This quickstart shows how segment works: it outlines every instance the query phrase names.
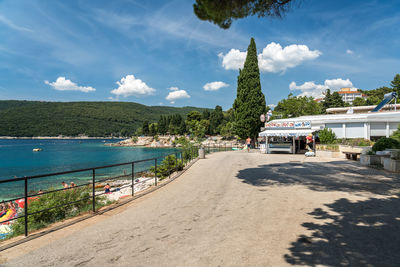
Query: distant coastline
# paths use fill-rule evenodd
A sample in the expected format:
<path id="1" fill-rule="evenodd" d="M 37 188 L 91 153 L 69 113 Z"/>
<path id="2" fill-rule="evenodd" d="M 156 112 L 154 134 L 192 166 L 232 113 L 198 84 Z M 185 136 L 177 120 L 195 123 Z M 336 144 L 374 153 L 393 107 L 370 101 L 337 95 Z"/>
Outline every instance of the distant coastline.
<path id="1" fill-rule="evenodd" d="M 82 136 L 76 137 L 60 136 L 54 137 L 56 136 L 46 136 L 28 137 L 22 137 L 4 136 L 0 136 L 0 139 L 58 139 L 62 140 L 63 139 L 71 140 L 94 139 L 125 139 L 128 137 L 94 137 Z"/>

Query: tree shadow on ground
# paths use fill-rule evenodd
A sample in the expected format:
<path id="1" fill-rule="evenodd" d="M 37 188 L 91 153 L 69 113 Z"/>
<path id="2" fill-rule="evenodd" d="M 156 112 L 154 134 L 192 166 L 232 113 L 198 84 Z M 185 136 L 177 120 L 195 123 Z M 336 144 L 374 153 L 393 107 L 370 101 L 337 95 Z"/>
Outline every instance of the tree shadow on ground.
<path id="1" fill-rule="evenodd" d="M 245 183 L 257 186 L 290 185 L 300 185 L 307 186 L 309 189 L 317 191 L 342 191 L 346 192 L 365 191 L 377 194 L 390 195 L 397 192 L 395 188 L 400 188 L 400 175 L 388 173 L 383 171 L 365 167 L 355 163 L 344 161 L 334 161 L 330 162 L 290 162 L 286 163 L 262 165 L 255 168 L 251 168 L 240 170 L 236 177 L 240 179 Z"/>
<path id="2" fill-rule="evenodd" d="M 317 223 L 303 223 L 302 226 L 308 229 L 312 233 L 308 236 L 301 236 L 295 242 L 291 243 L 290 254 L 286 254 L 284 257 L 287 262 L 294 265 L 299 265 L 314 266 L 318 265 L 331 266 L 400 266 L 400 199 L 392 197 L 383 199 L 372 198 L 365 201 L 351 202 L 346 199 L 340 199 L 331 204 L 326 204 L 324 209 L 317 208 L 309 214 L 318 220 L 325 220 Z"/>

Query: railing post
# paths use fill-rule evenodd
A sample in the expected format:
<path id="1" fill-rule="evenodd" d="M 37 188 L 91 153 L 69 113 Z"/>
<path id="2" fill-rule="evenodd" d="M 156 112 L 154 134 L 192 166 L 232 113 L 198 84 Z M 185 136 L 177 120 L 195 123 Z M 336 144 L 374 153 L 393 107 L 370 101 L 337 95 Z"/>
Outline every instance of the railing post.
<path id="1" fill-rule="evenodd" d="M 178 153 L 175 153 L 176 158 L 175 163 L 175 170 L 177 173 L 178 169 Z"/>
<path id="2" fill-rule="evenodd" d="M 132 196 L 136 195 L 135 194 L 135 164 L 136 163 L 132 162 Z"/>
<path id="3" fill-rule="evenodd" d="M 155 158 L 155 186 L 157 186 L 157 158 Z"/>
<path id="4" fill-rule="evenodd" d="M 169 160 L 167 161 L 169 174 L 169 180 L 171 177 L 171 168 L 169 167 L 171 167 L 169 163 Z M 168 156 L 167 155 L 167 157 L 168 157 Z"/>
<path id="5" fill-rule="evenodd" d="M 92 210 L 94 213 L 96 209 L 95 206 L 95 169 L 92 169 Z"/>
<path id="6" fill-rule="evenodd" d="M 24 182 L 24 209 L 25 229 L 25 236 L 28 236 L 28 181 L 27 177 L 25 177 Z"/>

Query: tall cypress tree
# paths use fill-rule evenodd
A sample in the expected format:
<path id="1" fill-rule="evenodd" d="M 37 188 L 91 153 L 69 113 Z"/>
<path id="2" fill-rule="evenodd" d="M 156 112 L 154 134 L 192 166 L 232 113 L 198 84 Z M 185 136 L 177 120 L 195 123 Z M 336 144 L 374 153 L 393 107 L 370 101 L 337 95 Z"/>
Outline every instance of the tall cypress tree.
<path id="1" fill-rule="evenodd" d="M 265 97 L 261 90 L 260 75 L 258 64 L 256 45 L 254 40 L 252 37 L 248 48 L 244 68 L 239 71 L 237 93 L 237 97 L 234 102 L 233 106 L 235 121 L 234 128 L 237 135 L 243 139 L 250 137 L 254 140 L 257 136 L 263 123 L 260 120 L 260 115 L 266 113 L 266 104 Z"/>

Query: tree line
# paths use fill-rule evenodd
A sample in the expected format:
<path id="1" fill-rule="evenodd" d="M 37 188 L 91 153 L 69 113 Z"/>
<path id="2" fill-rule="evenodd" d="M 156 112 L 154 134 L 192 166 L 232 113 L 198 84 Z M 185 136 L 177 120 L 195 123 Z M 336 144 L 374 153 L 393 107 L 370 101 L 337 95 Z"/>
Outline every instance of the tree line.
<path id="1" fill-rule="evenodd" d="M 169 116 L 176 114 L 185 117 L 189 112 L 194 111 L 202 112 L 209 109 L 192 107 L 184 107 L 180 108 L 160 106 L 146 106 L 141 104 L 130 102 L 50 102 L 28 101 L 7 100 L 5 101 L 0 101 L 0 136 L 30 137 L 39 136 L 76 136 L 83 135 L 92 137 L 129 136 L 133 135 L 138 128 L 141 127 L 144 121 L 151 123 L 157 122 L 160 116 Z"/>
<path id="2" fill-rule="evenodd" d="M 378 105 L 383 99 L 385 94 L 392 92 L 396 92 L 400 96 L 400 74 L 396 74 L 393 80 L 390 84 L 391 87 L 384 86 L 373 90 L 358 90 L 368 97 L 365 99 L 360 97 L 356 98 L 351 105 L 343 101 L 342 96 L 337 92 L 332 93 L 330 89 L 326 90 L 324 99 L 320 102 L 316 102 L 313 97 L 301 96 L 297 97 L 290 93 L 287 98 L 280 101 L 278 103 L 274 110 L 274 114 L 273 118 L 280 117 L 286 118 L 291 117 L 296 117 L 306 115 L 311 115 L 326 114 L 326 109 L 330 108 L 355 106 L 374 105 Z"/>
<path id="3" fill-rule="evenodd" d="M 174 135 L 191 135 L 200 138 L 204 137 L 206 135 L 221 135 L 224 137 L 228 138 L 233 136 L 233 113 L 232 108 L 226 112 L 223 112 L 222 107 L 217 105 L 214 110 L 204 110 L 201 112 L 194 110 L 187 114 L 186 118 L 180 114 L 166 115 L 161 115 L 158 121 L 151 123 L 148 121 L 144 121 L 142 125 L 135 133 L 135 135 L 148 135 L 152 136 L 169 134 Z"/>

